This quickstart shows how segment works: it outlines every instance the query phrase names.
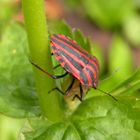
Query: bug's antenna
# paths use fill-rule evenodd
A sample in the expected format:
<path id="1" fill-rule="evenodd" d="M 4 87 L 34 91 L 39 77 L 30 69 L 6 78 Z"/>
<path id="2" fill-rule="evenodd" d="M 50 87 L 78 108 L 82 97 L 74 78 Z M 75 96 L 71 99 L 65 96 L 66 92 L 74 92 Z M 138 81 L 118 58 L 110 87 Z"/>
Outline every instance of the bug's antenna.
<path id="1" fill-rule="evenodd" d="M 120 68 L 116 68 L 111 74 L 111 75 L 106 77 L 106 78 L 101 80 L 102 82 L 107 80 L 114 76 L 114 75 L 120 71 Z"/>
<path id="2" fill-rule="evenodd" d="M 96 88 L 97 90 L 111 97 L 116 101 L 118 101 L 115 97 L 108 93 L 100 89 Z"/>

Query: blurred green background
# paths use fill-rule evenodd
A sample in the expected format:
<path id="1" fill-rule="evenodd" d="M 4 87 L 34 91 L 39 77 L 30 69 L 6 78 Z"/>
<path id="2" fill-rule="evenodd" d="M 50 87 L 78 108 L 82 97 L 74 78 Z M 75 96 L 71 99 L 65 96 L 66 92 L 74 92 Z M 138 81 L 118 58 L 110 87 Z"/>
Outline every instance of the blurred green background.
<path id="1" fill-rule="evenodd" d="M 100 0 L 46 0 L 45 2 L 46 12 L 49 22 L 52 22 L 60 19 L 64 19 L 72 28 L 73 31 L 75 28 L 79 28 L 85 36 L 90 38 L 92 42 L 92 46 L 91 50 L 94 55 L 99 59 L 100 65 L 100 81 L 102 81 L 102 85 L 100 87 L 106 91 L 114 89 L 118 85 L 126 79 L 139 67 L 140 63 L 140 0 Z M 15 76 L 21 78 L 20 83 L 21 84 L 26 81 L 22 81 L 22 77 L 24 72 L 18 75 L 12 72 L 12 67 L 14 67 L 17 63 L 9 54 L 15 54 L 17 50 L 14 50 L 15 45 L 19 47 L 27 46 L 27 41 L 24 28 L 23 21 L 24 23 L 21 7 L 21 0 L 0 0 L 0 46 L 1 50 L 0 59 L 0 69 L 1 73 L 11 67 L 11 69 L 6 73 L 7 81 L 9 77 L 14 79 Z M 1 110 L 0 121 L 0 140 L 14 140 L 18 139 L 21 129 L 26 123 L 26 119 L 22 118 L 23 114 L 20 119 L 16 119 L 16 113 L 14 118 L 7 116 L 11 116 L 7 109 L 4 115 Z M 4 82 L 1 77 L 0 96 L 8 96 L 4 94 L 5 90 L 2 85 Z M 1 103 L 3 106 L 3 110 L 9 105 Z M 18 61 L 19 65 L 21 61 L 23 56 L 19 55 L 20 59 Z M 23 70 L 29 65 L 23 65 Z M 10 57 L 8 58 L 12 58 L 7 60 L 4 59 Z M 90 92 L 87 97 L 90 97 Z M 9 49 L 5 49 L 6 46 Z M 31 84 L 29 82 L 27 85 Z"/>

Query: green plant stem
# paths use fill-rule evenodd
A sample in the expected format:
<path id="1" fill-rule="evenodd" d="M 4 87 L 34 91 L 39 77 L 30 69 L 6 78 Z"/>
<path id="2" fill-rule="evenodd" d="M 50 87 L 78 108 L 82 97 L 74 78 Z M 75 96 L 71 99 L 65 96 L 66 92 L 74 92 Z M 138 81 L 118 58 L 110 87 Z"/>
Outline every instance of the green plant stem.
<path id="1" fill-rule="evenodd" d="M 50 50 L 49 45 L 48 32 L 46 20 L 45 15 L 44 4 L 44 0 L 22 0 L 23 10 L 25 20 L 25 24 L 27 32 L 29 45 L 30 55 L 32 56 L 30 56 L 33 62 L 36 63 L 44 69 L 47 69 L 48 72 L 52 73 L 52 66 Z M 44 116 L 46 116 L 49 120 L 54 121 L 58 121 L 62 120 L 62 110 L 60 106 L 59 94 L 54 93 L 48 94 L 48 90 L 49 91 L 56 86 L 55 85 L 54 80 L 49 77 L 45 75 L 40 71 L 35 68 L 34 67 L 34 71 L 36 80 L 37 90 L 39 98 L 41 108 Z"/>

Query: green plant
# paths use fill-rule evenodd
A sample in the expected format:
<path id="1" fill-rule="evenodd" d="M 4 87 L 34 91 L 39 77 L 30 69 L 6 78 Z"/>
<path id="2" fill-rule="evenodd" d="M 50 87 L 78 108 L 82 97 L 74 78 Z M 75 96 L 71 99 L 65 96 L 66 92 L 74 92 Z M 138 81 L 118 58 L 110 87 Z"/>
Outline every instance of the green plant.
<path id="1" fill-rule="evenodd" d="M 123 33 L 125 41 L 127 38 L 127 40 L 131 46 L 138 47 L 140 46 L 140 40 L 139 36 L 140 32 L 140 24 L 139 26 L 140 16 L 138 11 L 139 9 L 140 2 L 136 0 L 125 0 L 127 1 L 119 0 L 109 0 L 107 3 L 106 0 L 75 0 L 67 0 L 65 3 L 65 4 L 71 11 L 75 10 L 75 12 L 79 13 L 80 16 L 82 14 L 87 16 L 90 21 L 92 21 L 93 25 L 96 24 L 100 29 L 101 30 L 105 30 L 112 31 L 112 33 L 116 32 L 116 30 L 119 34 L 122 33 Z M 82 12 L 83 10 L 84 8 L 84 12 Z"/>
<path id="2" fill-rule="evenodd" d="M 101 27 L 104 28 L 111 29 L 115 29 L 122 25 L 126 18 L 130 16 L 133 12 L 134 8 L 134 5 L 132 0 L 125 0 L 127 1 L 119 0 L 113 0 L 115 1 L 109 0 L 107 3 L 106 0 L 82 0 L 82 2 L 87 14 L 90 18 L 92 20 Z"/>
<path id="3" fill-rule="evenodd" d="M 25 139 L 30 140 L 34 139 L 39 140 L 81 140 L 79 139 L 92 140 L 96 139 L 103 140 L 119 140 L 123 139 L 132 140 L 140 138 L 140 98 L 139 94 L 140 76 L 140 68 L 133 75 L 131 71 L 131 55 L 127 46 L 120 37 L 116 36 L 113 41 L 112 46 L 116 47 L 118 45 L 124 46 L 123 51 L 127 51 L 125 58 L 130 57 L 129 63 L 127 60 L 122 61 L 121 66 L 125 64 L 127 65 L 128 77 L 120 79 L 116 78 L 115 73 L 112 77 L 102 81 L 99 87 L 104 89 L 105 91 L 110 90 L 112 95 L 116 97 L 118 102 L 94 89 L 90 90 L 82 103 L 76 100 L 74 102 L 70 100 L 68 103 L 64 101 L 64 97 L 58 93 L 54 92 L 48 96 L 48 91 L 57 84 L 61 87 L 67 85 L 62 81 L 56 81 L 56 82 L 37 70 L 34 70 L 34 76 L 32 71 L 32 67 L 28 60 L 29 56 L 35 62 L 52 73 L 52 66 L 56 61 L 52 63 L 50 54 L 49 45 L 48 29 L 50 33 L 57 33 L 67 35 L 71 37 L 79 43 L 83 47 L 91 53 L 95 53 L 93 44 L 86 38 L 84 38 L 80 31 L 71 32 L 71 29 L 63 22 L 55 22 L 51 23 L 46 27 L 45 17 L 43 13 L 43 1 L 23 0 L 24 14 L 25 12 L 26 27 L 28 34 L 29 44 L 30 48 L 28 48 L 26 33 L 23 27 L 15 23 L 11 23 L 11 25 L 6 28 L 2 35 L 2 38 L 0 44 L 1 51 L 0 60 L 0 112 L 5 115 L 15 118 L 23 118 L 29 121 L 21 132 Z M 95 47 L 99 61 L 102 61 L 102 53 Z M 113 61 L 109 61 L 111 75 L 113 67 Z M 102 72 L 101 79 L 103 77 L 105 66 L 103 62 L 102 67 Z M 120 47 L 118 51 L 117 48 L 113 56 L 120 54 Z M 115 59 L 116 64 L 118 67 L 118 58 Z M 63 72 L 58 69 L 59 74 Z M 115 78 L 115 85 L 112 85 Z M 109 53 L 112 55 L 113 51 Z"/>
<path id="4" fill-rule="evenodd" d="M 133 46 L 140 47 L 140 37 L 139 39 L 140 31 L 140 25 L 139 24 L 140 20 L 140 16 L 137 14 L 135 14 L 133 15 L 128 18 L 127 19 L 125 22 L 123 26 L 123 30 L 124 34 L 127 38 L 128 40 Z"/>

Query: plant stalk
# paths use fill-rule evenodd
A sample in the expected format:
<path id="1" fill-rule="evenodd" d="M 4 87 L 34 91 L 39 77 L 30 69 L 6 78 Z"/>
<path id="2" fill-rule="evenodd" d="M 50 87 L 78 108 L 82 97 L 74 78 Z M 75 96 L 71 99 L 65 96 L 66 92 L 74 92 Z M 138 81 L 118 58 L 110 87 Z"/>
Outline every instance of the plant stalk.
<path id="1" fill-rule="evenodd" d="M 50 49 L 49 44 L 49 37 L 48 32 L 47 23 L 45 15 L 44 0 L 22 0 L 23 12 L 24 13 L 25 25 L 27 31 L 29 46 L 31 60 L 38 65 L 44 69 L 47 69 L 48 72 L 52 73 L 52 65 Z M 62 120 L 63 112 L 60 105 L 60 95 L 55 92 L 50 94 L 48 94 L 48 90 L 49 91 L 56 86 L 55 85 L 54 80 L 49 77 L 34 67 L 34 71 L 36 82 L 37 91 L 41 108 L 42 110 L 43 115 L 47 117 L 49 120 L 54 121 L 58 121 Z"/>

